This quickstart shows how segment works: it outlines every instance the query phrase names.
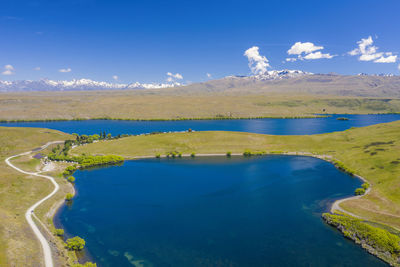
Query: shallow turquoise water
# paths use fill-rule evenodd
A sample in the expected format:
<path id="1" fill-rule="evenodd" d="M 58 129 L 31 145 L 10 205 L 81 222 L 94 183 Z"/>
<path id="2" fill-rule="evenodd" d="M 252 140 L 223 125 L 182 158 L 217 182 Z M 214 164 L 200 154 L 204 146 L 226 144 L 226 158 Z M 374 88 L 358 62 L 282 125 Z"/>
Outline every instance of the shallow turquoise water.
<path id="1" fill-rule="evenodd" d="M 77 193 L 72 205 L 63 207 L 56 217 L 55 223 L 64 227 L 68 236 L 82 236 L 87 242 L 88 253 L 99 266 L 379 266 L 385 264 L 342 236 L 338 231 L 323 223 L 321 213 L 327 210 L 334 199 L 352 195 L 355 189 L 361 184 L 359 180 L 342 173 L 326 162 L 311 157 L 274 155 L 248 158 L 238 157 L 227 158 L 223 157 L 139 160 L 126 162 L 123 166 L 80 171 L 75 174 Z"/>

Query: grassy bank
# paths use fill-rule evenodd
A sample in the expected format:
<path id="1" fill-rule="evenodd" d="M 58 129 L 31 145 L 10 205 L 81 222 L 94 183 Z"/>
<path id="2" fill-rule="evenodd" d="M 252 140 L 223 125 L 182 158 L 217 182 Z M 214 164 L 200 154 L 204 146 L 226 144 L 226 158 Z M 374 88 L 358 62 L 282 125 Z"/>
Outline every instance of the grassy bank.
<path id="1" fill-rule="evenodd" d="M 369 113 L 400 113 L 400 99 L 390 99 L 358 97 L 348 97 L 302 94 L 298 93 L 292 94 L 281 94 L 248 90 L 244 91 L 195 93 L 165 90 L 159 91 L 154 90 L 140 91 L 130 90 L 128 91 L 117 91 L 51 92 L 0 93 L 0 120 L 7 121 L 61 120 L 102 119 L 163 120 L 208 119 L 243 118 L 280 118 L 309 117 L 316 113 L 335 113 L 339 114 L 354 113 L 364 114 Z"/>
<path id="2" fill-rule="evenodd" d="M 26 222 L 24 214 L 26 210 L 34 203 L 48 194 L 53 190 L 53 186 L 47 180 L 36 177 L 30 177 L 20 173 L 6 165 L 4 161 L 6 157 L 16 154 L 34 149 L 50 141 L 67 139 L 71 136 L 54 130 L 31 128 L 12 128 L 0 127 L 0 222 L 0 266 L 26 266 L 27 262 L 34 266 L 42 266 L 42 255 L 40 245 L 33 233 Z M 34 171 L 36 167 L 37 160 L 27 156 L 16 159 L 16 164 L 21 167 Z"/>

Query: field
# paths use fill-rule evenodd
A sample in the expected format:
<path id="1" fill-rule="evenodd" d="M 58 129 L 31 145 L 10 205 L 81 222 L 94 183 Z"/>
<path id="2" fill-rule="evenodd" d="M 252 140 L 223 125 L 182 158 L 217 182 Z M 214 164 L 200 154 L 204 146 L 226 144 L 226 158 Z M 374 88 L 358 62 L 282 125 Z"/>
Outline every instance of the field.
<path id="1" fill-rule="evenodd" d="M 363 176 L 372 186 L 371 192 L 363 198 L 342 203 L 341 207 L 355 214 L 372 221 L 385 224 L 400 230 L 400 195 L 398 191 L 400 183 L 400 121 L 391 123 L 383 124 L 361 128 L 355 128 L 342 132 L 305 136 L 278 136 L 233 132 L 201 132 L 162 134 L 128 137 L 116 140 L 100 142 L 78 147 L 72 150 L 72 154 L 79 155 L 83 153 L 95 155 L 112 154 L 119 155 L 129 159 L 141 156 L 154 156 L 158 154 L 164 155 L 170 152 L 176 151 L 185 154 L 195 153 L 199 154 L 206 153 L 215 153 L 224 154 L 228 151 L 235 153 L 243 153 L 246 149 L 256 153 L 264 151 L 270 153 L 293 152 L 304 154 L 308 153 L 322 155 L 328 158 L 331 157 L 341 162 L 348 168 L 354 170 L 356 174 Z"/>
<path id="2" fill-rule="evenodd" d="M 316 113 L 396 113 L 400 112 L 400 99 L 394 98 L 384 98 L 374 97 L 322 95 L 297 92 L 291 93 L 282 93 L 247 89 L 243 91 L 192 92 L 188 91 L 182 92 L 178 90 L 143 90 L 109 91 L 32 92 L 10 93 L 0 93 L 0 120 L 21 120 L 72 119 L 106 118 L 123 119 L 174 119 L 197 118 L 237 118 L 260 117 L 281 117 L 312 116 Z"/>
<path id="3" fill-rule="evenodd" d="M 53 189 L 51 184 L 46 180 L 24 175 L 7 166 L 4 161 L 6 157 L 36 148 L 50 141 L 68 139 L 69 135 L 56 131 L 44 129 L 30 128 L 10 128 L 0 127 L 0 222 L 0 266 L 26 266 L 27 262 L 32 264 L 29 266 L 40 266 L 42 262 L 42 256 L 41 249 L 39 244 L 25 220 L 25 211 L 35 202 L 49 193 Z M 34 170 L 36 167 L 37 160 L 20 158 L 16 159 L 17 165 L 28 170 Z"/>

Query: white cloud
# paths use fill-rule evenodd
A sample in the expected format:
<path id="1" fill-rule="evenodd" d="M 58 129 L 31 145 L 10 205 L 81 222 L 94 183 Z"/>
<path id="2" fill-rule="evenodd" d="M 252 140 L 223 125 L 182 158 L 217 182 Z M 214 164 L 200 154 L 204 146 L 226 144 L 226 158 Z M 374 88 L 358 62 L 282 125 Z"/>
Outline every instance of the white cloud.
<path id="1" fill-rule="evenodd" d="M 297 61 L 297 58 L 286 58 L 286 62 L 293 62 Z"/>
<path id="2" fill-rule="evenodd" d="M 399 72 L 400 70 L 400 63 L 398 66 Z"/>
<path id="3" fill-rule="evenodd" d="M 315 51 L 324 49 L 324 47 L 322 46 L 315 46 L 313 43 L 309 42 L 301 43 L 303 42 L 297 42 L 286 52 L 290 55 L 300 55 L 303 53 L 307 54 Z"/>
<path id="4" fill-rule="evenodd" d="M 116 75 L 113 75 L 112 78 L 116 81 L 120 78 Z"/>
<path id="5" fill-rule="evenodd" d="M 13 66 L 11 65 L 5 65 L 4 67 L 4 71 L 1 73 L 4 75 L 11 75 L 15 74 L 15 70 Z"/>
<path id="6" fill-rule="evenodd" d="M 288 62 L 294 62 L 297 60 L 304 60 L 326 59 L 330 59 L 334 57 L 335 56 L 328 53 L 325 53 L 325 54 L 317 50 L 322 50 L 325 48 L 322 46 L 317 46 L 310 42 L 297 42 L 287 51 L 288 55 L 297 55 L 297 58 L 286 58 L 287 63 Z"/>
<path id="7" fill-rule="evenodd" d="M 206 75 L 209 79 L 210 78 L 213 76 L 209 73 L 206 73 Z"/>
<path id="8" fill-rule="evenodd" d="M 72 69 L 71 68 L 68 68 L 64 69 L 59 69 L 59 72 L 63 73 L 67 73 L 72 71 Z"/>
<path id="9" fill-rule="evenodd" d="M 183 79 L 183 76 L 182 75 L 178 73 L 174 74 L 170 72 L 167 72 L 167 75 L 172 78 L 175 79 L 181 79 L 179 80 Z"/>
<path id="10" fill-rule="evenodd" d="M 41 69 L 40 67 L 36 67 L 34 68 L 33 69 L 33 70 L 38 71 L 42 70 Z"/>
<path id="11" fill-rule="evenodd" d="M 395 63 L 397 60 L 398 55 L 393 55 L 393 53 L 391 52 L 377 52 L 379 48 L 373 45 L 374 42 L 371 36 L 367 37 L 369 38 L 363 38 L 359 41 L 357 42 L 358 46 L 358 48 L 351 50 L 351 51 L 347 53 L 352 56 L 359 56 L 358 60 L 363 61 L 372 61 L 376 63 Z"/>
<path id="12" fill-rule="evenodd" d="M 255 46 L 253 46 L 245 51 L 244 56 L 248 57 L 249 64 L 248 64 L 253 74 L 261 74 L 265 73 L 270 66 L 268 60 L 265 56 L 261 56 L 259 52 L 259 47 Z"/>
<path id="13" fill-rule="evenodd" d="M 329 59 L 333 58 L 333 55 L 331 55 L 328 53 L 324 54 L 319 51 L 317 52 L 310 53 L 303 57 L 305 59 L 320 59 L 324 58 Z"/>
<path id="14" fill-rule="evenodd" d="M 169 82 L 176 82 L 176 80 L 182 80 L 183 78 L 183 76 L 182 75 L 178 73 L 174 74 L 170 72 L 167 72 L 168 79 L 167 77 L 166 81 Z"/>
<path id="15" fill-rule="evenodd" d="M 397 60 L 398 55 L 397 57 L 397 55 L 393 55 L 390 53 L 391 54 L 386 57 L 383 56 L 373 62 L 377 63 L 395 63 Z"/>

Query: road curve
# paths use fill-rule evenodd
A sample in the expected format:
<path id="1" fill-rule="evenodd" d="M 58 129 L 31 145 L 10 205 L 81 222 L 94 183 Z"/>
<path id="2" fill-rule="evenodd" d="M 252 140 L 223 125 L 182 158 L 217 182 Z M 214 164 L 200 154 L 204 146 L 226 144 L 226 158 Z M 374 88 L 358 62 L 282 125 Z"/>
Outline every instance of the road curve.
<path id="1" fill-rule="evenodd" d="M 59 190 L 59 186 L 56 182 L 53 177 L 36 173 L 31 172 L 27 172 L 13 165 L 10 161 L 13 158 L 20 156 L 29 154 L 34 151 L 29 151 L 20 154 L 8 157 L 5 161 L 7 165 L 20 172 L 24 174 L 31 175 L 47 179 L 51 181 L 54 186 L 54 190 L 48 195 L 42 199 L 37 202 L 28 209 L 25 214 L 25 218 L 32 229 L 34 233 L 40 242 L 43 250 L 45 266 L 48 267 L 53 267 L 54 265 L 51 251 L 50 246 L 48 242 L 39 229 L 33 220 L 32 215 L 34 211 L 38 206 L 51 197 Z M 50 145 L 60 143 L 64 143 L 64 141 L 52 141 L 54 142 L 49 142 L 44 145 L 39 149 L 35 149 L 34 152 L 37 152 L 44 149 Z"/>

